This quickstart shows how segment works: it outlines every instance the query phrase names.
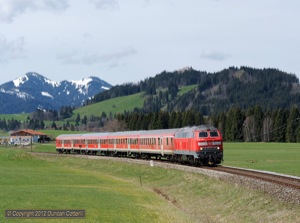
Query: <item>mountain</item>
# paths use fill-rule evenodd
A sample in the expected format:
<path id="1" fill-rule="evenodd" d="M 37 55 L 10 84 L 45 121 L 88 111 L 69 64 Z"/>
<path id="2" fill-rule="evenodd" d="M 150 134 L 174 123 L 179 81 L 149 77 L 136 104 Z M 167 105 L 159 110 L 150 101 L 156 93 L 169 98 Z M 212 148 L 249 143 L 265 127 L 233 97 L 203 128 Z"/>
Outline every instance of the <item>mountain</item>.
<path id="1" fill-rule="evenodd" d="M 12 81 L 0 85 L 0 102 L 2 106 L 0 108 L 0 113 L 7 114 L 20 113 L 25 112 L 25 113 L 34 111 L 38 108 L 43 109 L 48 109 L 57 110 L 63 106 L 79 106 L 83 104 L 83 102 L 97 94 L 111 88 L 111 85 L 97 77 L 84 78 L 78 81 L 70 81 L 54 82 L 37 73 L 29 72 L 23 76 Z"/>

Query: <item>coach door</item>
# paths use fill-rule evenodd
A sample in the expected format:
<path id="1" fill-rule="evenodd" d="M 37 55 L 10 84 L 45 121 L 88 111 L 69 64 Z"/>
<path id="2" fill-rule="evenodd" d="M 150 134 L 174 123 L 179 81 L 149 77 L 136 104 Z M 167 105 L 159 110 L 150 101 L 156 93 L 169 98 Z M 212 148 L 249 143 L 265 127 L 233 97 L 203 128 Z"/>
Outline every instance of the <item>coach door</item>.
<path id="1" fill-rule="evenodd" d="M 161 149 L 161 155 L 164 156 L 164 144 L 163 139 L 165 138 L 161 137 L 159 139 L 160 151 Z"/>

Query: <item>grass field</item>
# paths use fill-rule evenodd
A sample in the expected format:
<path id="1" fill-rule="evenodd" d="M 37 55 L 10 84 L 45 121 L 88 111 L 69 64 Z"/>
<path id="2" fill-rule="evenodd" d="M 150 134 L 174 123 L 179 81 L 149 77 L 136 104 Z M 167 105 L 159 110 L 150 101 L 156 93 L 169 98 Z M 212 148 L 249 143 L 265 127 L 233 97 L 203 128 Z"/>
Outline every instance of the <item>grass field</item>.
<path id="1" fill-rule="evenodd" d="M 70 157 L 34 156 L 22 149 L 12 149 L 0 148 L 0 195 L 1 199 L 0 206 L 0 222 L 294 222 L 300 221 L 299 206 L 278 202 L 262 192 L 248 189 L 223 181 L 210 178 L 199 174 L 142 165 L 104 160 L 90 160 Z M 19 219 L 12 220 L 3 218 L 5 209 L 86 209 L 86 219 L 66 220 L 62 219 L 30 220 Z"/>
<path id="2" fill-rule="evenodd" d="M 240 167 L 248 168 L 252 169 L 263 170 L 281 173 L 300 177 L 300 143 L 224 143 L 224 165 Z"/>

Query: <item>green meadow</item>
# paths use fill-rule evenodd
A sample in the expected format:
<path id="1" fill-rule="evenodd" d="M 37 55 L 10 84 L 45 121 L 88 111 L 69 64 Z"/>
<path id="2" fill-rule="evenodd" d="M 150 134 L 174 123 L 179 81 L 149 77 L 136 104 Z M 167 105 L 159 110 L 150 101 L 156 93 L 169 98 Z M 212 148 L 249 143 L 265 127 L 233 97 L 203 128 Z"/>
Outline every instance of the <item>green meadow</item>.
<path id="1" fill-rule="evenodd" d="M 260 222 L 300 222 L 300 206 L 277 201 L 267 194 L 199 174 L 144 165 L 106 160 L 94 160 L 71 157 L 33 155 L 25 149 L 11 148 L 0 148 L 0 195 L 1 199 L 0 206 L 0 222 L 144 222 Z M 86 213 L 86 219 L 4 219 L 4 211 L 8 209 L 84 209 Z"/>
<path id="2" fill-rule="evenodd" d="M 261 170 L 276 172 L 300 177 L 300 143 L 224 143 L 224 160 L 223 165 L 239 167 Z"/>

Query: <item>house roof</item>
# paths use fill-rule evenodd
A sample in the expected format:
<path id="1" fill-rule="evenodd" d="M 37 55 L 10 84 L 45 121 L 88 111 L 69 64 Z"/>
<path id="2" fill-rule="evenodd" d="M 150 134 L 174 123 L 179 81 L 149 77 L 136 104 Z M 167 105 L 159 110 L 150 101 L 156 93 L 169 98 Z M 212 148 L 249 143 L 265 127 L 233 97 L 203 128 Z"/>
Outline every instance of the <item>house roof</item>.
<path id="1" fill-rule="evenodd" d="M 23 129 L 12 133 L 10 134 L 12 135 L 17 135 L 21 133 L 26 133 L 30 135 L 47 135 L 41 132 L 35 131 L 31 129 Z"/>

